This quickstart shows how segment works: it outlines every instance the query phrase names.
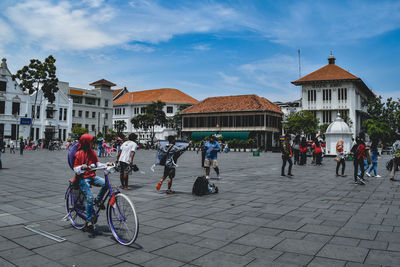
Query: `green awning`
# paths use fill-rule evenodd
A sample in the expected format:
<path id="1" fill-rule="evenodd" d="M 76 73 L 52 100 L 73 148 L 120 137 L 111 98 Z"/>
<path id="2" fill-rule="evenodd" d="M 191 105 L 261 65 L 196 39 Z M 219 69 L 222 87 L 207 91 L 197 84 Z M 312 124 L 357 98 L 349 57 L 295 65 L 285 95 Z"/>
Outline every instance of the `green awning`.
<path id="1" fill-rule="evenodd" d="M 246 132 L 245 131 L 241 132 L 221 132 L 222 137 L 227 140 L 237 139 L 242 140 L 247 140 L 249 137 L 250 132 Z"/>
<path id="2" fill-rule="evenodd" d="M 198 141 L 203 139 L 203 138 L 211 135 L 215 135 L 217 133 L 215 132 L 192 132 L 191 136 L 191 140 Z"/>

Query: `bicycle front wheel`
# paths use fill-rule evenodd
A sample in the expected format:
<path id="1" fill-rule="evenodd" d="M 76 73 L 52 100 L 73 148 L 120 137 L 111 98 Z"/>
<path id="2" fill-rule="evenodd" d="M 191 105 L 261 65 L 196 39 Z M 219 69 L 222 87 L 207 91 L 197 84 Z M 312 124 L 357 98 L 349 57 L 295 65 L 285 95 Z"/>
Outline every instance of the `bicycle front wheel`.
<path id="1" fill-rule="evenodd" d="M 115 206 L 107 205 L 107 217 L 110 228 L 113 235 L 118 242 L 123 245 L 129 245 L 133 243 L 136 239 L 138 235 L 139 228 L 139 224 L 134 204 L 132 202 L 126 195 L 120 193 L 115 196 Z"/>

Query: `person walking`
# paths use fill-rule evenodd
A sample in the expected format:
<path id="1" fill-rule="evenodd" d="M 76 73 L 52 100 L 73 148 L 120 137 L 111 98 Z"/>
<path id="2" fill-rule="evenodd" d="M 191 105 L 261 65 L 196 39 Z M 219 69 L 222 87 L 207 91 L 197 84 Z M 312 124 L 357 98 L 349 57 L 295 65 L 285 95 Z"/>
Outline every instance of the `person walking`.
<path id="1" fill-rule="evenodd" d="M 391 177 L 390 179 L 391 181 L 395 181 L 395 173 L 397 170 L 398 166 L 400 166 L 400 140 L 398 140 L 393 144 L 392 149 L 393 161 L 391 173 Z"/>
<path id="2" fill-rule="evenodd" d="M 291 145 L 290 144 L 290 135 L 288 134 L 286 134 L 284 142 L 282 144 L 281 149 L 282 157 L 282 161 L 281 176 L 286 176 L 285 173 L 285 169 L 286 163 L 289 163 L 288 172 L 288 176 L 293 176 L 292 171 L 292 167 L 293 163 L 292 162 L 292 158 L 293 154 Z"/>
<path id="3" fill-rule="evenodd" d="M 168 136 L 168 144 L 162 147 L 160 147 L 160 150 L 164 152 L 166 156 L 165 161 L 165 165 L 163 175 L 156 187 L 156 190 L 159 191 L 161 187 L 164 180 L 168 177 L 168 189 L 166 190 L 166 194 L 174 194 L 174 191 L 171 190 L 172 184 L 173 179 L 175 178 L 176 170 L 176 164 L 175 159 L 179 157 L 191 144 L 191 141 L 188 146 L 178 147 L 175 143 L 175 136 L 170 135 L 172 136 Z"/>
<path id="4" fill-rule="evenodd" d="M 11 139 L 10 144 L 10 154 L 15 154 L 15 145 L 13 141 Z"/>
<path id="5" fill-rule="evenodd" d="M 210 169 L 212 166 L 217 174 L 217 178 L 220 179 L 220 171 L 218 166 L 217 155 L 218 152 L 221 151 L 221 147 L 219 143 L 215 140 L 215 136 L 211 134 L 210 138 L 211 139 L 204 144 L 205 155 L 204 166 L 206 169 L 206 179 L 209 179 Z"/>
<path id="6" fill-rule="evenodd" d="M 341 139 L 337 141 L 336 148 L 337 157 L 339 160 L 337 161 L 336 172 L 336 176 L 340 176 L 339 174 L 339 170 L 341 164 L 342 165 L 341 174 L 342 177 L 346 176 L 344 175 L 345 169 L 345 156 L 343 148 L 344 140 Z"/>
<path id="7" fill-rule="evenodd" d="M 293 143 L 294 159 L 294 165 L 299 165 L 300 161 L 300 135 L 298 135 L 294 138 Z"/>
<path id="8" fill-rule="evenodd" d="M 315 161 L 316 165 L 321 165 L 322 151 L 321 143 L 319 141 L 317 137 L 314 140 L 314 144 L 312 146 L 313 152 L 315 157 Z"/>
<path id="9" fill-rule="evenodd" d="M 0 139 L 0 169 L 2 169 L 2 161 L 1 157 L 3 152 L 5 149 L 4 143 L 2 139 Z"/>
<path id="10" fill-rule="evenodd" d="M 299 145 L 300 149 L 300 165 L 305 165 L 307 161 L 307 149 L 308 147 L 307 142 L 305 137 L 302 137 L 301 141 Z"/>
<path id="11" fill-rule="evenodd" d="M 379 153 L 378 152 L 378 142 L 377 140 L 373 140 L 370 148 L 371 160 L 372 165 L 371 165 L 370 169 L 366 172 L 366 175 L 370 177 L 371 176 L 371 172 L 374 171 L 374 177 L 380 178 L 381 177 L 377 172 L 378 157 Z"/>
<path id="12" fill-rule="evenodd" d="M 121 188 L 126 190 L 130 190 L 132 188 L 128 186 L 128 180 L 129 176 L 132 172 L 133 161 L 137 147 L 137 143 L 135 142 L 137 138 L 137 136 L 135 133 L 131 133 L 128 138 L 128 141 L 127 141 L 123 143 L 119 152 L 116 159 L 116 163 L 119 163 L 120 167 L 120 174 Z"/>
<path id="13" fill-rule="evenodd" d="M 22 138 L 21 138 L 19 143 L 20 147 L 20 155 L 23 155 L 23 151 L 25 147 L 25 144 Z"/>
<path id="14" fill-rule="evenodd" d="M 354 180 L 355 184 L 364 185 L 365 185 L 364 174 L 364 159 L 366 158 L 365 153 L 366 147 L 364 142 L 365 134 L 361 132 L 356 140 L 356 144 L 353 146 L 352 151 L 354 154 L 354 162 L 353 160 L 354 168 Z M 359 176 L 358 173 L 359 167 L 361 169 L 361 173 Z"/>

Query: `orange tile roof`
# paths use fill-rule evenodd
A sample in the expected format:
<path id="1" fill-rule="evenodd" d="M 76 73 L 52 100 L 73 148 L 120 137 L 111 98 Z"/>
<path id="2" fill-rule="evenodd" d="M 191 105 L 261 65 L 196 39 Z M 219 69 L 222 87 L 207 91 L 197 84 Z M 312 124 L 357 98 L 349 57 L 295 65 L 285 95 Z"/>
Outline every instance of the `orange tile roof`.
<path id="1" fill-rule="evenodd" d="M 305 82 L 318 81 L 344 80 L 356 80 L 360 79 L 360 78 L 343 69 L 335 64 L 329 64 L 325 66 L 299 79 L 293 82 L 292 83 L 296 85 L 299 85 Z"/>
<path id="2" fill-rule="evenodd" d="M 192 104 L 198 103 L 198 100 L 195 99 L 177 89 L 169 88 L 163 88 L 159 89 L 130 92 L 126 93 L 117 99 L 113 103 L 114 105 L 134 103 L 150 103 L 159 100 L 166 103 Z"/>
<path id="3" fill-rule="evenodd" d="M 327 65 L 301 78 L 291 83 L 295 85 L 300 85 L 314 82 L 329 81 L 351 81 L 355 82 L 360 85 L 361 90 L 365 92 L 369 97 L 376 97 L 375 93 L 370 89 L 368 87 L 362 80 L 362 79 L 345 70 L 333 63 Z"/>
<path id="4" fill-rule="evenodd" d="M 71 89 L 69 90 L 70 94 L 79 95 L 83 95 L 85 92 L 81 90 Z"/>
<path id="5" fill-rule="evenodd" d="M 106 85 L 112 87 L 110 86 L 115 86 L 117 85 L 113 83 L 104 79 L 102 79 L 97 81 L 96 81 L 90 84 L 91 85 L 93 86 L 98 85 Z"/>
<path id="6" fill-rule="evenodd" d="M 113 98 L 114 98 L 123 90 L 125 89 L 123 88 L 121 89 L 117 89 L 113 90 Z"/>
<path id="7" fill-rule="evenodd" d="M 203 113 L 212 113 L 229 112 L 252 111 L 270 111 L 278 113 L 283 114 L 280 107 L 266 99 L 266 98 L 255 95 L 235 95 L 233 96 L 228 96 L 210 97 L 186 109 L 181 112 L 182 114 Z"/>

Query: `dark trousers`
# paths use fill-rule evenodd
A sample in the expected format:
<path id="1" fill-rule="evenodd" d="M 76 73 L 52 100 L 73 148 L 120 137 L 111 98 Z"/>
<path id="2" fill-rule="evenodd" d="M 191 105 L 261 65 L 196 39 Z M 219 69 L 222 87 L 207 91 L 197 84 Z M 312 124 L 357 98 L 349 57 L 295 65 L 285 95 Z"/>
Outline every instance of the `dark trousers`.
<path id="1" fill-rule="evenodd" d="M 321 152 L 319 153 L 315 153 L 316 163 L 317 165 L 321 165 L 322 153 Z"/>
<path id="2" fill-rule="evenodd" d="M 202 150 L 201 157 L 202 157 L 201 166 L 203 168 L 204 168 L 204 164 L 206 152 L 205 150 Z"/>
<path id="3" fill-rule="evenodd" d="M 354 161 L 354 179 L 356 182 L 358 173 L 359 167 L 361 171 L 360 179 L 361 178 L 365 177 L 364 176 L 364 171 L 365 173 L 364 166 L 364 161 L 362 157 L 359 159 L 355 158 Z"/>
<path id="4" fill-rule="evenodd" d="M 306 164 L 307 158 L 306 152 L 300 152 L 300 165 L 302 165 Z"/>
<path id="5" fill-rule="evenodd" d="M 300 155 L 300 150 L 296 149 L 294 149 L 294 164 L 297 164 L 295 163 L 299 164 L 301 162 L 299 161 Z"/>
<path id="6" fill-rule="evenodd" d="M 342 170 L 341 174 L 344 175 L 345 169 L 345 161 L 342 157 L 341 159 L 338 163 L 337 161 L 336 172 L 336 174 L 339 175 L 339 170 L 341 164 L 342 166 Z"/>
<path id="7" fill-rule="evenodd" d="M 288 170 L 288 174 L 291 174 L 292 166 L 293 165 L 291 157 L 287 156 L 282 156 L 282 162 L 283 160 L 282 165 L 281 174 L 284 175 L 285 173 L 286 162 L 290 163 L 289 164 Z"/>

